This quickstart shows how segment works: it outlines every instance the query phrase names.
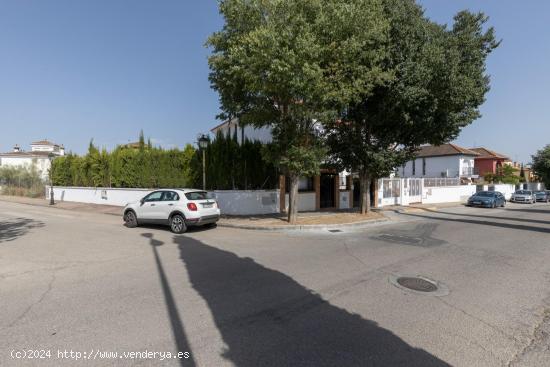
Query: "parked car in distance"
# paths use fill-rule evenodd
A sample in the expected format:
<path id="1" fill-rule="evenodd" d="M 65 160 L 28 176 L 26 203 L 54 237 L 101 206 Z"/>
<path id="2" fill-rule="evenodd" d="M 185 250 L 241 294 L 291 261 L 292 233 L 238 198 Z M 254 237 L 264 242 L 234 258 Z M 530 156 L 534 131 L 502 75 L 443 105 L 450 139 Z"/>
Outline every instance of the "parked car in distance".
<path id="1" fill-rule="evenodd" d="M 214 225 L 220 218 L 220 210 L 216 201 L 208 192 L 200 190 L 188 189 L 164 189 L 151 192 L 139 201 L 127 204 L 124 209 L 123 219 L 127 227 L 132 228 L 136 227 L 142 224 L 160 224 L 170 226 L 171 231 L 178 234 L 186 232 L 187 228 L 191 226 L 195 226 Z"/>
<path id="2" fill-rule="evenodd" d="M 477 192 L 469 198 L 466 205 L 469 206 L 476 206 L 492 208 L 500 207 L 504 207 L 506 203 L 506 199 L 502 193 L 495 191 L 481 191 Z"/>
<path id="3" fill-rule="evenodd" d="M 539 202 L 544 202 L 548 203 L 550 201 L 550 197 L 546 191 L 536 191 L 535 193 L 536 201 Z"/>
<path id="4" fill-rule="evenodd" d="M 517 191 L 513 193 L 510 200 L 511 202 L 522 203 L 528 203 L 532 204 L 536 202 L 536 198 L 533 191 L 529 190 L 517 190 Z"/>

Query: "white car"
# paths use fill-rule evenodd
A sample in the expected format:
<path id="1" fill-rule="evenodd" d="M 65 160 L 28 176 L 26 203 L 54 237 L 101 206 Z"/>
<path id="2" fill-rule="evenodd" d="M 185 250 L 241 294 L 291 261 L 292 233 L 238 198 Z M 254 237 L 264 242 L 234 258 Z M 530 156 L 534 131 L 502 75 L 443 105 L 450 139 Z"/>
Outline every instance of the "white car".
<path id="1" fill-rule="evenodd" d="M 216 201 L 206 191 L 190 189 L 162 189 L 150 193 L 138 202 L 127 204 L 124 209 L 123 218 L 127 227 L 132 228 L 136 227 L 141 224 L 158 224 L 169 225 L 172 232 L 180 234 L 185 232 L 189 226 L 193 226 L 214 225 L 219 219 L 221 214 Z"/>
<path id="2" fill-rule="evenodd" d="M 520 203 L 527 203 L 532 204 L 536 203 L 536 197 L 533 191 L 529 190 L 517 190 L 517 191 L 513 193 L 510 200 L 511 202 Z"/>

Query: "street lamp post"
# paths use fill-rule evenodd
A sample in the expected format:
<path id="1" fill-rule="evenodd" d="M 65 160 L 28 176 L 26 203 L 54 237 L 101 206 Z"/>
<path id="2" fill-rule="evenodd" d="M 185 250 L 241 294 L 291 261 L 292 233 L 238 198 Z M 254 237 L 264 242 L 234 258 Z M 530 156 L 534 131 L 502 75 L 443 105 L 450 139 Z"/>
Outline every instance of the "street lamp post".
<path id="1" fill-rule="evenodd" d="M 199 147 L 202 151 L 202 171 L 203 178 L 202 176 L 203 186 L 203 190 L 207 191 L 206 190 L 206 155 L 205 157 L 206 152 L 206 148 L 207 148 L 210 141 L 209 137 L 208 136 L 203 134 L 199 137 L 198 142 Z"/>
<path id="2" fill-rule="evenodd" d="M 49 174 L 50 178 L 50 201 L 49 205 L 55 205 L 54 199 L 53 180 L 53 163 L 55 156 L 52 152 L 48 155 L 50 162 L 50 170 Z"/>

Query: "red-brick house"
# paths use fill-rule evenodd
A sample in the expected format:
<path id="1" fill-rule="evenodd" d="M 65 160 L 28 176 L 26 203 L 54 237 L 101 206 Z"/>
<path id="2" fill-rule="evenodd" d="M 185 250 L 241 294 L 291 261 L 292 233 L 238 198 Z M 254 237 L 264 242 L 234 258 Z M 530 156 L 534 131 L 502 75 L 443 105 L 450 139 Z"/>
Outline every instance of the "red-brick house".
<path id="1" fill-rule="evenodd" d="M 489 173 L 494 174 L 501 173 L 502 168 L 504 164 L 511 164 L 510 159 L 506 156 L 502 154 L 495 152 L 485 148 L 481 147 L 482 148 L 469 148 L 473 151 L 479 154 L 479 155 L 475 157 L 474 164 L 475 171 L 481 176 L 483 176 Z"/>

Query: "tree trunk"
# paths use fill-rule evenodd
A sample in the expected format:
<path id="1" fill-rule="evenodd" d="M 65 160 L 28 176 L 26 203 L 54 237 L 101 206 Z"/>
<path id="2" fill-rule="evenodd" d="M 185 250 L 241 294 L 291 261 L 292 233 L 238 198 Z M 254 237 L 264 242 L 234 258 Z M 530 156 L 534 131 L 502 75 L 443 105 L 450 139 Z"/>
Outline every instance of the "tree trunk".
<path id="1" fill-rule="evenodd" d="M 289 199 L 288 220 L 289 224 L 296 224 L 297 220 L 298 209 L 297 206 L 298 199 L 299 177 L 292 175 L 290 177 Z"/>
<path id="2" fill-rule="evenodd" d="M 360 182 L 360 199 L 361 203 L 360 208 L 362 216 L 370 212 L 370 193 L 371 179 L 367 172 L 360 172 L 359 176 Z"/>

